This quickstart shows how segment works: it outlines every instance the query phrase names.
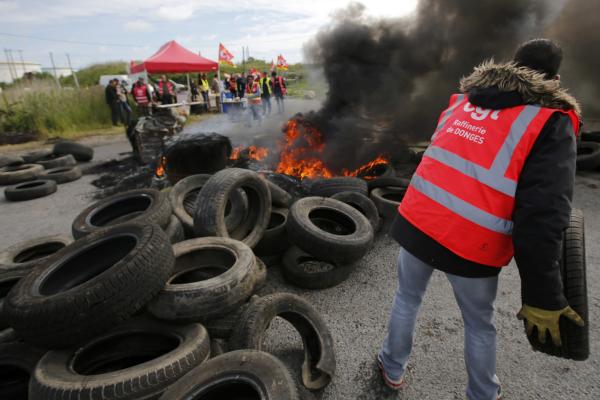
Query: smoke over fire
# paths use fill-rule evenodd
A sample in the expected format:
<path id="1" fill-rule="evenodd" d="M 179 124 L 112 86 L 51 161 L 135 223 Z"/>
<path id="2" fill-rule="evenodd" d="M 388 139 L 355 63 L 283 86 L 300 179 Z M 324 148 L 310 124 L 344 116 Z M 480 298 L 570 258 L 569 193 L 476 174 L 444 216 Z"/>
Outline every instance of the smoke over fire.
<path id="1" fill-rule="evenodd" d="M 440 112 L 446 107 L 450 94 L 457 91 L 459 78 L 470 73 L 473 67 L 486 59 L 509 60 L 520 42 L 535 37 L 548 36 L 557 39 L 565 49 L 565 67 L 561 74 L 577 73 L 566 82 L 581 82 L 573 87 L 576 96 L 582 91 L 587 100 L 600 97 L 597 74 L 600 56 L 592 55 L 598 47 L 599 35 L 594 21 L 600 13 L 598 2 L 591 0 L 554 1 L 538 0 L 420 0 L 415 13 L 402 18 L 388 19 L 367 18 L 363 5 L 355 3 L 335 15 L 331 25 L 321 31 L 305 48 L 307 60 L 323 67 L 329 91 L 322 109 L 304 116 L 322 131 L 324 146 L 320 158 L 334 169 L 355 168 L 381 153 L 396 155 L 406 150 L 404 140 L 422 140 L 430 137 Z M 592 24 L 581 33 L 582 22 Z M 588 45 L 581 56 L 580 42 Z M 594 64 L 586 66 L 575 66 L 583 63 Z M 593 84 L 595 89 L 585 89 Z"/>

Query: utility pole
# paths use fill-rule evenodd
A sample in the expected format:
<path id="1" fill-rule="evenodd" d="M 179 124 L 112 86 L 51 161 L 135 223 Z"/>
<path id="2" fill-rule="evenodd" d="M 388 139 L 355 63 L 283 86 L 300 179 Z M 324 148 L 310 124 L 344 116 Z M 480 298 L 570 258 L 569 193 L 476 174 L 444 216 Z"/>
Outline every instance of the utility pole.
<path id="1" fill-rule="evenodd" d="M 25 63 L 23 57 L 23 51 L 20 49 L 18 50 L 22 67 L 23 71 L 23 77 L 27 73 Z"/>
<path id="2" fill-rule="evenodd" d="M 68 65 L 71 71 L 71 73 L 73 76 L 76 87 L 79 89 L 80 87 L 76 73 L 72 67 L 72 66 L 69 54 L 67 53 L 66 52 L 66 56 L 68 63 Z"/>
<path id="3" fill-rule="evenodd" d="M 52 52 L 49 53 L 55 79 L 56 83 L 58 88 L 61 89 L 61 85 L 57 75 L 56 68 Z"/>
<path id="4" fill-rule="evenodd" d="M 15 79 L 16 81 L 19 77 L 18 73 L 11 49 L 8 49 L 8 54 L 10 61 L 10 66 L 14 74 Z"/>
<path id="5" fill-rule="evenodd" d="M 4 49 L 7 65 L 11 79 L 11 81 L 14 81 L 15 79 L 11 65 L 10 58 L 8 53 L 8 49 Z"/>

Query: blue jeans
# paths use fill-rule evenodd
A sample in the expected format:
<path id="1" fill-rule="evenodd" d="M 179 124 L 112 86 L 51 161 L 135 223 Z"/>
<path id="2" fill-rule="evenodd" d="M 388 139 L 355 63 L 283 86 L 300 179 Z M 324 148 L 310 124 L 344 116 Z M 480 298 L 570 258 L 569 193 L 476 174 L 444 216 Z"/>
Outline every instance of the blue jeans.
<path id="1" fill-rule="evenodd" d="M 469 278 L 446 274 L 461 312 L 464 324 L 464 357 L 468 375 L 467 398 L 471 400 L 496 400 L 500 385 L 496 373 L 496 332 L 493 315 L 498 282 L 498 276 L 483 278 Z M 397 380 L 404 374 L 411 351 L 416 320 L 427 286 L 434 269 L 401 248 L 398 260 L 398 277 L 399 283 L 390 317 L 387 337 L 379 354 L 386 372 L 391 379 Z"/>

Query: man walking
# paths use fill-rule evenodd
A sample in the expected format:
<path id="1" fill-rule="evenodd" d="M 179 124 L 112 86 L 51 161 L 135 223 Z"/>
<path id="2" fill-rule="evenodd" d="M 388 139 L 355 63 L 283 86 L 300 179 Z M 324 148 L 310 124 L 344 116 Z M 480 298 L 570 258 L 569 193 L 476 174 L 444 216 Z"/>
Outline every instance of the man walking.
<path id="1" fill-rule="evenodd" d="M 105 89 L 105 100 L 110 109 L 111 113 L 112 125 L 117 126 L 120 119 L 120 108 L 118 103 L 118 99 L 117 88 L 118 79 L 111 79 Z"/>
<path id="2" fill-rule="evenodd" d="M 575 140 L 580 128 L 579 107 L 575 99 L 560 87 L 558 72 L 562 59 L 562 50 L 551 40 L 537 39 L 521 44 L 512 62 L 503 64 L 487 62 L 475 68 L 472 74 L 461 81 L 461 93 L 452 96 L 449 107 L 441 115 L 430 145 L 412 179 L 390 232 L 402 247 L 398 259 L 398 286 L 389 322 L 388 334 L 377 357 L 385 383 L 396 390 L 406 386 L 403 377 L 411 350 L 416 317 L 430 278 L 435 269 L 444 272 L 451 284 L 464 321 L 464 356 L 468 377 L 467 398 L 471 400 L 495 400 L 500 398 L 500 384 L 496 374 L 496 331 L 493 317 L 499 272 L 514 256 L 521 278 L 523 293 L 523 305 L 517 316 L 525 320 L 529 333 L 536 327 L 541 341 L 550 340 L 560 346 L 559 317 L 567 317 L 569 323 L 583 324 L 582 319 L 568 305 L 563 292 L 559 263 L 563 231 L 568 226 L 574 182 L 576 153 Z"/>
<path id="3" fill-rule="evenodd" d="M 286 94 L 287 88 L 283 77 L 277 75 L 277 71 L 273 71 L 271 75 L 272 75 L 271 83 L 276 101 L 278 109 L 278 113 L 281 114 L 285 111 L 284 102 L 284 97 Z"/>
<path id="4" fill-rule="evenodd" d="M 261 89 L 262 109 L 262 115 L 271 115 L 271 103 L 270 99 L 271 95 L 271 82 L 268 76 L 266 71 L 264 71 L 260 80 L 259 84 Z"/>
<path id="5" fill-rule="evenodd" d="M 253 120 L 257 120 L 260 126 L 261 119 L 261 115 L 260 110 L 262 101 L 261 100 L 261 92 L 259 83 L 254 81 L 254 76 L 250 74 L 246 78 L 247 84 L 245 90 L 247 94 L 248 104 L 249 108 L 248 121 L 248 126 L 250 126 Z"/>

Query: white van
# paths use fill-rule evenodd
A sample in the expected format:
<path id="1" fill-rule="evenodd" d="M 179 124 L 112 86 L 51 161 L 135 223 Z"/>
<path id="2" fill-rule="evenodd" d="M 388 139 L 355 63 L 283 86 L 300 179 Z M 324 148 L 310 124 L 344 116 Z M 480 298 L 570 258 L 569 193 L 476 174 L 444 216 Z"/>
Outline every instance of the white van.
<path id="1" fill-rule="evenodd" d="M 113 79 L 117 79 L 120 81 L 118 82 L 126 81 L 127 85 L 126 89 L 130 92 L 132 87 L 132 82 L 128 75 L 102 75 L 99 80 L 99 85 L 106 87 L 111 80 Z"/>

